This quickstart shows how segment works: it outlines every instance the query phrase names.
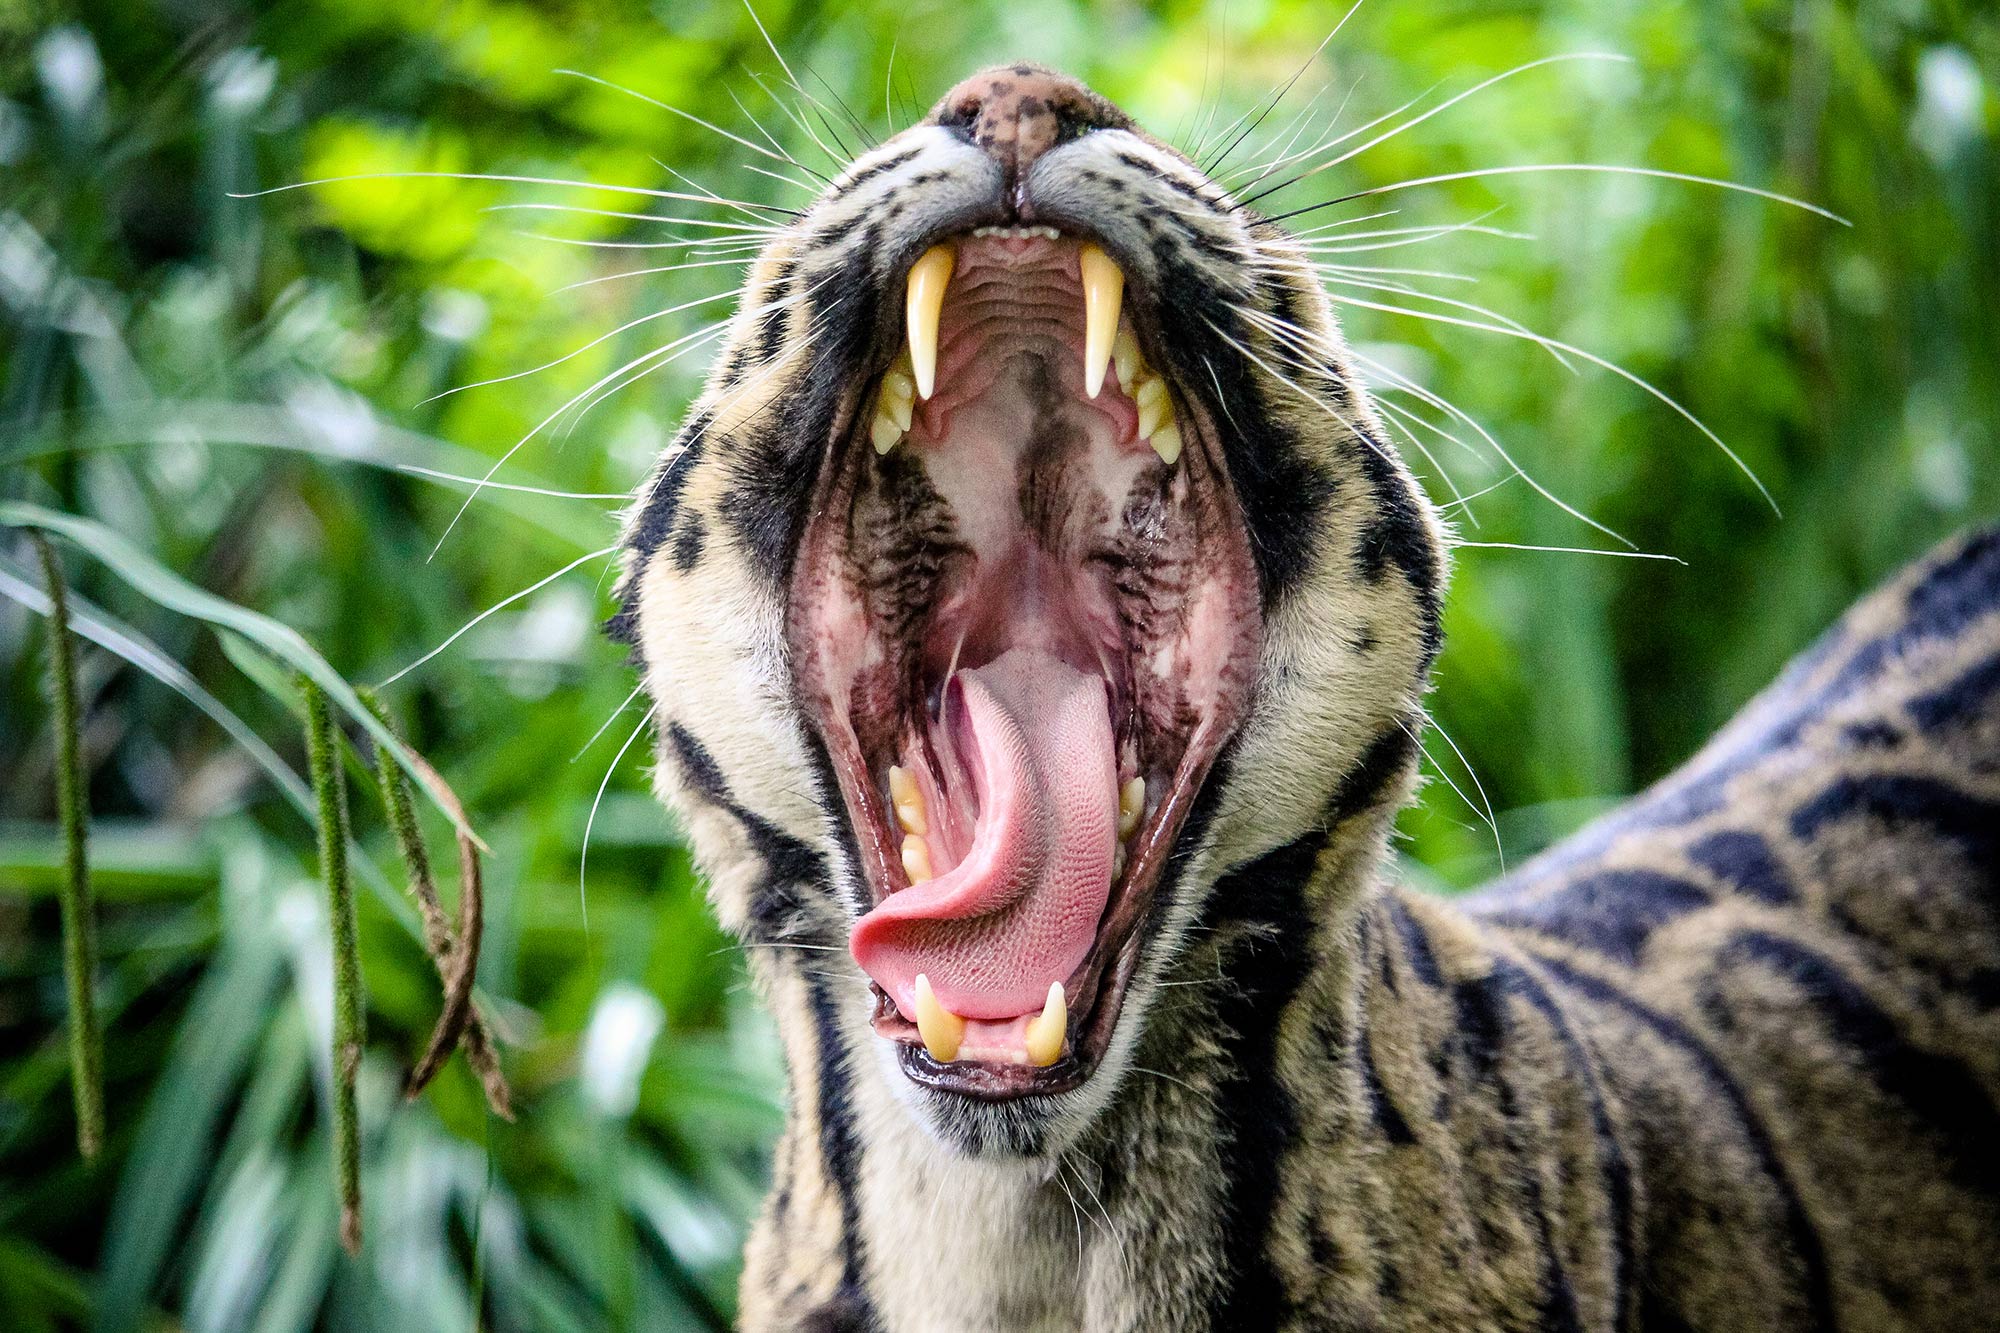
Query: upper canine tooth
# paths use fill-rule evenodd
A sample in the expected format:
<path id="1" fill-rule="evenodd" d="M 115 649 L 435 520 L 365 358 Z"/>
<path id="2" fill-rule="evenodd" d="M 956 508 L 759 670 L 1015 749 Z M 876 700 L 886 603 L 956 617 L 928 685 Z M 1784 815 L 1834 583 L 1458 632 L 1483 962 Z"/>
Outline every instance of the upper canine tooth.
<path id="1" fill-rule="evenodd" d="M 922 1042 L 931 1056 L 941 1063 L 948 1063 L 955 1059 L 964 1036 L 967 1020 L 946 1010 L 936 997 L 925 974 L 918 974 L 914 985 L 915 1019 Z"/>
<path id="2" fill-rule="evenodd" d="M 1067 1010 L 1065 994 L 1061 982 L 1053 982 L 1049 989 L 1043 1011 L 1025 1025 L 1024 1044 L 1029 1062 L 1038 1067 L 1045 1067 L 1054 1063 L 1061 1053 L 1067 1029 Z"/>
<path id="3" fill-rule="evenodd" d="M 908 275 L 906 295 L 906 325 L 911 365 L 918 394 L 927 401 L 934 390 L 940 314 L 945 294 L 955 266 L 955 248 L 948 243 L 930 247 L 913 265 Z"/>
<path id="4" fill-rule="evenodd" d="M 1183 442 L 1179 428 L 1170 422 L 1159 427 L 1151 437 L 1150 443 L 1165 465 L 1172 467 L 1181 454 Z"/>
<path id="5" fill-rule="evenodd" d="M 1086 243 L 1080 248 L 1079 261 L 1085 305 L 1086 322 L 1084 360 L 1085 386 L 1088 397 L 1095 399 L 1101 390 L 1120 320 L 1124 277 L 1116 263 L 1095 243 Z"/>
<path id="6" fill-rule="evenodd" d="M 927 813 L 924 796 L 914 777 L 908 770 L 892 765 L 888 774 L 892 803 L 901 827 L 908 833 L 921 836 L 928 834 Z"/>

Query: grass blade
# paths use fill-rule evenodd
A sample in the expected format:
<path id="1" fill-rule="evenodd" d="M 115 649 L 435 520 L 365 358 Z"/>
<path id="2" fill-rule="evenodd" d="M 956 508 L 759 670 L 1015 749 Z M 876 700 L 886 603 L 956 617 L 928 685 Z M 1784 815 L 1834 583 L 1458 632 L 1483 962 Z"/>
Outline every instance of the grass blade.
<path id="1" fill-rule="evenodd" d="M 78 1148 L 86 1162 L 95 1159 L 103 1143 L 105 1119 L 102 1073 L 102 1047 L 96 1012 L 94 977 L 96 965 L 95 923 L 87 856 L 88 799 L 82 769 L 74 641 L 71 634 L 67 590 L 55 552 L 44 534 L 31 533 L 44 573 L 50 612 L 49 680 L 56 751 L 56 795 L 64 842 L 65 871 L 60 899 L 64 967 L 68 1005 L 70 1062 Z"/>
<path id="2" fill-rule="evenodd" d="M 316 685 L 422 786 L 456 829 L 483 847 L 463 815 L 431 788 L 424 768 L 401 742 L 362 704 L 354 689 L 298 632 L 276 620 L 205 591 L 174 574 L 114 530 L 93 520 L 19 501 L 0 501 L 0 523 L 63 535 L 110 568 L 143 595 L 169 609 L 233 631 Z"/>
<path id="3" fill-rule="evenodd" d="M 340 1240 L 350 1254 L 359 1255 L 361 1245 L 360 1144 L 355 1083 L 366 1037 L 355 907 L 347 868 L 348 818 L 346 791 L 335 750 L 335 738 L 325 694 L 303 675 L 298 682 L 304 696 L 310 773 L 318 808 L 319 865 L 328 896 L 333 958 L 333 1157 L 341 1211 Z"/>

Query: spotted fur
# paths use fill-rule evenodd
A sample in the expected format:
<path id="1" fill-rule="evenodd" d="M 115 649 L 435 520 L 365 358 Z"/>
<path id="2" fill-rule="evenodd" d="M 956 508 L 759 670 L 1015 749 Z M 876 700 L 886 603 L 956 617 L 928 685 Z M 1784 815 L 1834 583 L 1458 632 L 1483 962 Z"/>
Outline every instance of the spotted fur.
<path id="1" fill-rule="evenodd" d="M 1327 303 L 1293 243 L 1107 104 L 1081 91 L 1011 108 L 1011 137 L 948 97 L 928 121 L 860 157 L 758 261 L 711 381 L 629 513 L 622 616 L 653 703 L 659 794 L 683 815 L 721 920 L 742 939 L 784 1039 L 791 1107 L 742 1283 L 745 1328 L 846 1330 L 1963 1329 L 1992 1326 L 2000 1292 L 2000 532 L 1962 539 L 1859 606 L 1678 775 L 1473 899 L 1452 904 L 1399 888 L 1383 872 L 1390 821 L 1410 795 L 1445 568 L 1440 526 L 1351 372 Z M 785 595 L 816 478 L 857 429 L 857 398 L 891 347 L 901 275 L 929 238 L 1022 214 L 1099 234 L 1141 291 L 1173 293 L 1146 356 L 1178 386 L 1192 439 L 1225 467 L 1247 524 L 1265 621 L 1251 710 L 1205 786 L 1145 927 L 1140 967 L 1107 1057 L 1082 1088 L 1028 1105 L 973 1105 L 911 1084 L 869 1029 L 867 982 L 846 952 L 847 929 L 870 900 L 826 755 L 795 700 L 785 652 Z M 1025 65 L 988 80 L 1053 78 Z"/>

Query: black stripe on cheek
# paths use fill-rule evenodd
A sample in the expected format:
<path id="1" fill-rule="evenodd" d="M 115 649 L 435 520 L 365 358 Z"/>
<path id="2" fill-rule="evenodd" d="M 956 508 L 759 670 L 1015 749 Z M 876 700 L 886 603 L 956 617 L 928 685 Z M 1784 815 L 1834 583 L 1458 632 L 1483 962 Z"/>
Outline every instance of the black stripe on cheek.
<path id="1" fill-rule="evenodd" d="M 1556 959 L 1544 957 L 1540 963 L 1565 986 L 1599 1004 L 1619 1010 L 1667 1044 L 1681 1051 L 1702 1073 L 1712 1090 L 1728 1105 L 1743 1132 L 1743 1138 L 1781 1202 L 1785 1215 L 1785 1239 L 1801 1267 L 1800 1288 L 1809 1313 L 1805 1327 L 1817 1330 L 1838 1328 L 1823 1244 L 1770 1137 L 1741 1088 L 1713 1053 L 1684 1024 L 1652 1009 L 1610 983 L 1576 969 Z"/>
<path id="2" fill-rule="evenodd" d="M 1227 1187 L 1222 1230 L 1226 1276 L 1210 1302 L 1208 1327 L 1218 1333 L 1244 1333 L 1277 1328 L 1293 1313 L 1284 1285 L 1267 1252 L 1270 1225 L 1279 1195 L 1283 1154 L 1298 1132 L 1298 1112 L 1276 1066 L 1279 1019 L 1294 999 L 1309 970 L 1312 927 L 1305 891 L 1325 836 L 1317 830 L 1219 879 L 1193 932 L 1198 937 L 1227 920 L 1251 920 L 1268 929 L 1247 940 L 1231 971 L 1240 984 L 1216 1003 L 1218 1030 L 1227 1033 L 1232 1072 L 1216 1096 L 1216 1108 L 1228 1133 L 1218 1155 Z"/>
<path id="3" fill-rule="evenodd" d="M 912 147 L 861 170 L 840 182 L 827 194 L 822 202 L 828 202 L 842 197 L 864 184 L 900 167 L 911 161 L 921 153 L 921 147 Z"/>
<path id="4" fill-rule="evenodd" d="M 1356 460 L 1372 492 L 1377 512 L 1357 538 L 1355 549 L 1357 572 L 1368 582 L 1379 583 L 1390 566 L 1401 572 L 1416 595 L 1423 628 L 1425 671 L 1442 646 L 1442 569 L 1437 546 L 1423 519 L 1423 508 L 1406 473 L 1393 464 L 1388 443 L 1361 429 L 1354 446 Z"/>
<path id="5" fill-rule="evenodd" d="M 800 894 L 827 879 L 827 866 L 819 854 L 734 800 L 718 765 L 703 745 L 678 721 L 667 727 L 667 738 L 690 785 L 705 799 L 724 810 L 741 825 L 750 844 L 765 864 L 765 875 L 755 891 L 749 912 L 753 942 L 780 935 L 801 908 Z"/>
<path id="6" fill-rule="evenodd" d="M 661 467 L 650 482 L 640 510 L 631 528 L 628 544 L 636 554 L 635 568 L 641 568 L 666 541 L 672 528 L 689 475 L 701 465 L 707 452 L 710 417 L 705 413 L 698 413 L 686 421 L 667 451 Z"/>
<path id="7" fill-rule="evenodd" d="M 1296 432 L 1269 409 L 1258 368 L 1232 343 L 1254 348 L 1255 339 L 1228 301 L 1167 237 L 1159 237 L 1152 248 L 1163 290 L 1176 293 L 1178 299 L 1161 304 L 1162 348 L 1171 352 L 1179 383 L 1212 404 L 1238 503 L 1242 510 L 1266 606 L 1293 590 L 1316 563 L 1318 546 L 1325 536 L 1325 515 L 1340 483 L 1332 472 L 1308 455 Z M 1210 325 L 1211 319 L 1222 325 L 1227 337 Z M 1272 385 L 1273 395 L 1290 392 Z"/>

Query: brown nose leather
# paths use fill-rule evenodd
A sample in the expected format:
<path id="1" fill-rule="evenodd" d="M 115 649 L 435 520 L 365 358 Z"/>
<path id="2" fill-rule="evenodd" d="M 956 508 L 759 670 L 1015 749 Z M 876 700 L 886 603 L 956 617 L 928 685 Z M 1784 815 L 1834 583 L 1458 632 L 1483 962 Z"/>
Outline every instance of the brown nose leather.
<path id="1" fill-rule="evenodd" d="M 1038 65 L 997 66 L 974 75 L 950 90 L 931 112 L 931 122 L 963 133 L 1002 165 L 1009 197 L 1017 196 L 1019 183 L 1039 156 L 1095 128 L 1128 128 L 1132 122 L 1112 104 L 1077 81 Z"/>

